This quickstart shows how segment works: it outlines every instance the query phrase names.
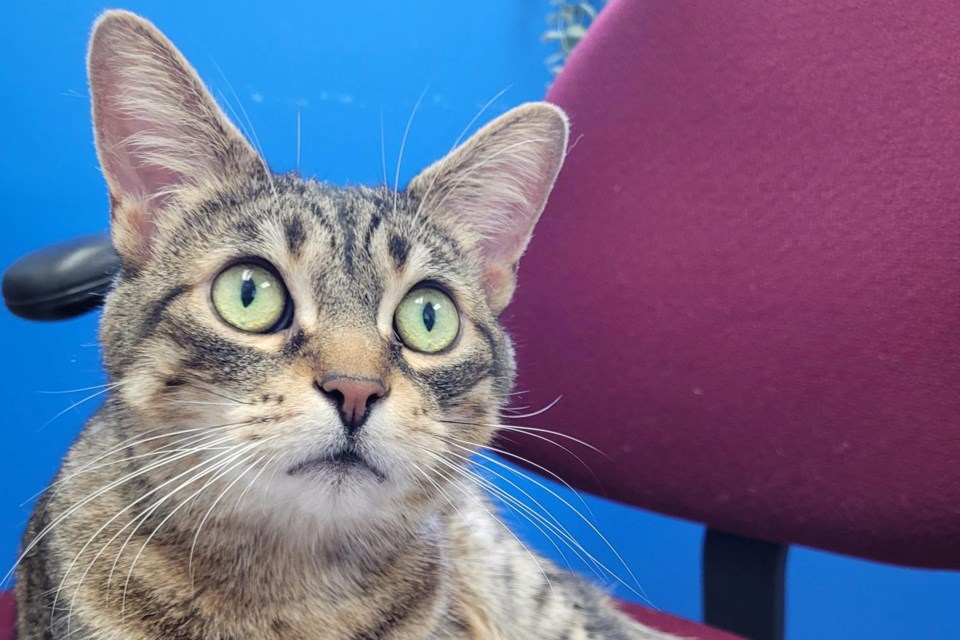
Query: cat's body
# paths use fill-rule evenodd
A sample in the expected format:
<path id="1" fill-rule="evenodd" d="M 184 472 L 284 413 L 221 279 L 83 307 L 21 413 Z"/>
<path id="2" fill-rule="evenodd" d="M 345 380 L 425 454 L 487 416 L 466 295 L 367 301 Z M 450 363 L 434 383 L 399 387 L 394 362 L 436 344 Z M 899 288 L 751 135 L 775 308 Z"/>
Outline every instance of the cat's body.
<path id="1" fill-rule="evenodd" d="M 183 58 L 149 23 L 116 11 L 100 19 L 92 40 L 90 63 L 98 148 L 110 190 L 113 236 L 124 265 L 105 307 L 100 336 L 111 386 L 108 401 L 86 427 L 30 520 L 18 573 L 19 637 L 23 640 L 250 640 L 661 638 L 627 619 L 600 591 L 529 552 L 498 520 L 468 462 L 469 455 L 490 442 L 514 378 L 511 343 L 496 319 L 513 293 L 515 268 L 563 159 L 567 124 L 557 108 L 530 104 L 506 114 L 412 182 L 406 190 L 331 187 L 294 176 L 274 176 L 223 116 Z"/>

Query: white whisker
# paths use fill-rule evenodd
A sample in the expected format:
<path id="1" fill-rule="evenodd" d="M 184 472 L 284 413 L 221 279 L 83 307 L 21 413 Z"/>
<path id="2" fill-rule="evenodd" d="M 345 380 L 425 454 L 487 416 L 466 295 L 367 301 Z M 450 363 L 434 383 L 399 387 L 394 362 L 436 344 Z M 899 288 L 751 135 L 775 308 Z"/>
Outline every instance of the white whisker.
<path id="1" fill-rule="evenodd" d="M 220 501 L 229 491 L 234 485 L 242 479 L 247 472 L 255 466 L 256 462 L 250 465 L 225 487 L 224 489 L 211 504 L 201 519 L 197 528 L 191 544 L 188 560 L 188 571 L 191 577 L 191 582 L 193 579 L 193 558 L 197 542 L 204 525 L 211 514 Z M 277 436 L 261 441 L 264 442 Z"/>
<path id="2" fill-rule="evenodd" d="M 193 451 L 187 451 L 144 466 L 111 482 L 97 490 L 92 494 L 75 503 L 49 523 L 26 545 L 11 569 L 0 582 L 2 584 L 9 580 L 20 563 L 53 528 L 94 500 L 108 492 L 142 475 L 168 464 L 173 461 L 178 460 L 193 454 Z M 222 439 L 227 442 L 229 437 Z"/>
<path id="3" fill-rule="evenodd" d="M 383 179 L 383 187 L 387 189 L 388 185 L 385 145 L 384 118 L 382 108 L 380 114 L 380 144 L 381 160 Z"/>
<path id="4" fill-rule="evenodd" d="M 438 473 L 442 473 L 453 486 L 459 489 L 464 496 L 470 499 L 487 514 L 514 539 L 529 556 L 537 566 L 552 591 L 553 591 L 553 585 L 538 558 L 509 527 L 504 524 L 501 519 L 490 511 L 482 502 L 478 497 L 474 495 L 452 477 L 438 470 Z M 424 447 L 420 448 L 436 459 L 451 466 L 455 470 L 462 471 L 460 468 L 446 460 L 441 456 Z"/>
<path id="5" fill-rule="evenodd" d="M 450 149 L 451 152 L 457 147 L 476 122 L 487 110 L 491 106 L 510 89 L 514 86 L 510 84 L 498 92 L 484 104 L 464 128 L 453 143 Z"/>
<path id="6" fill-rule="evenodd" d="M 511 415 L 511 419 L 521 419 L 534 417 L 542 414 L 554 407 L 562 399 L 562 395 L 559 396 L 542 408 L 526 414 Z"/>
<path id="7" fill-rule="evenodd" d="M 184 476 L 215 461 L 222 456 L 229 455 L 230 450 L 204 460 L 166 481 L 142 495 L 116 513 L 102 525 L 88 540 L 75 557 L 64 573 L 52 608 L 56 610 L 57 598 L 75 564 L 94 540 L 125 512 L 155 493 Z M 85 570 L 75 591 L 75 597 L 84 578 L 100 556 L 124 530 L 139 519 L 149 517 L 151 510 L 133 519 L 122 528 L 104 545 Z M 191 449 L 185 454 L 172 456 L 157 463 L 151 464 L 129 475 L 135 477 L 198 452 Z M 57 520 L 61 520 L 72 512 L 72 508 Z M 35 539 L 33 545 L 46 533 L 42 532 Z M 102 494 L 102 490 L 93 494 L 96 496 Z M 54 521 L 49 528 L 53 529 Z M 228 440 L 229 436 L 221 439 Z M 74 606 L 71 602 L 71 611 Z"/>
<path id="8" fill-rule="evenodd" d="M 538 522 L 543 522 L 544 518 L 518 499 L 508 494 L 478 474 L 453 464 L 449 461 L 445 461 L 447 465 L 465 479 L 474 483 L 488 494 L 493 496 L 505 507 L 515 514 L 523 518 L 541 533 L 546 540 L 551 544 L 563 560 L 567 567 L 572 566 L 566 555 L 550 534 L 559 536 L 566 546 L 571 549 L 584 564 L 588 563 L 574 547 L 553 529 L 545 529 Z M 576 542 L 568 533 L 567 535 L 575 544 Z"/>
<path id="9" fill-rule="evenodd" d="M 149 430 L 136 436 L 129 438 L 105 453 L 101 454 L 75 472 L 52 483 L 42 490 L 34 494 L 21 504 L 21 507 L 50 489 L 64 485 L 69 480 L 89 471 L 100 467 L 94 466 L 98 462 L 110 456 L 146 443 L 188 433 L 204 432 L 199 436 L 177 439 L 169 444 L 185 446 L 193 444 L 192 440 L 206 438 L 211 431 L 220 431 L 248 425 L 250 421 L 239 422 L 235 423 L 168 432 L 157 436 L 139 439 L 143 435 L 162 430 L 162 427 Z M 123 462 L 133 458 L 126 458 L 115 462 Z M 100 466 L 108 466 L 116 463 L 112 462 Z"/>
<path id="10" fill-rule="evenodd" d="M 297 114 L 297 118 L 296 155 L 296 169 L 299 174 L 299 170 L 300 172 L 301 158 L 301 113 L 298 107 Z"/>
<path id="11" fill-rule="evenodd" d="M 249 128 L 249 133 L 248 140 L 253 144 L 257 151 L 258 160 L 261 164 L 270 187 L 276 197 L 276 191 L 272 173 L 266 161 L 263 150 L 253 124 L 232 84 L 227 78 L 219 64 L 211 57 L 212 62 L 233 96 Z M 228 101 L 226 103 L 233 113 L 234 119 L 239 125 L 240 120 Z"/>
<path id="12" fill-rule="evenodd" d="M 243 455 L 273 438 L 268 438 L 263 440 L 254 442 L 241 447 L 241 451 L 235 453 L 226 460 L 214 466 L 222 468 L 214 476 L 206 481 L 201 487 L 184 499 L 166 515 L 147 537 L 136 554 L 126 576 L 121 603 L 121 618 L 123 618 L 128 587 L 137 563 L 150 542 L 163 526 L 167 522 L 182 508 L 202 493 L 217 480 L 253 458 L 257 454 Z M 228 488 L 233 486 L 239 478 L 228 484 Z M 178 490 L 173 490 L 168 497 L 174 496 Z M 209 469 L 202 474 L 207 474 L 216 469 Z M 123 551 L 122 546 L 117 558 L 118 560 Z"/>
<path id="13" fill-rule="evenodd" d="M 584 446 L 605 457 L 609 457 L 597 448 L 582 440 L 564 433 L 545 429 L 515 425 L 480 423 L 445 419 L 440 422 L 477 427 L 484 427 L 500 432 L 513 432 L 518 433 L 547 442 L 565 451 L 581 463 L 585 469 L 596 477 L 592 470 L 579 456 L 567 447 L 540 434 L 544 433 L 568 439 Z"/>
<path id="14" fill-rule="evenodd" d="M 401 142 L 396 169 L 394 185 L 393 211 L 396 213 L 400 174 L 404 151 L 410 129 L 414 118 L 429 88 L 429 83 L 422 91 L 415 104 L 408 119 Z"/>
<path id="15" fill-rule="evenodd" d="M 109 387 L 115 388 L 119 387 L 122 383 L 108 383 L 66 390 L 57 390 L 53 391 L 49 390 L 38 390 L 37 393 L 48 395 L 53 395 L 77 393 L 97 390 Z"/>
<path id="16" fill-rule="evenodd" d="M 102 395 L 107 393 L 118 386 L 116 383 L 112 385 L 107 385 L 99 391 L 89 395 L 78 401 L 71 404 L 71 405 L 59 412 L 38 428 L 38 432 L 42 430 L 57 419 L 70 411 L 83 404 Z"/>
<path id="17" fill-rule="evenodd" d="M 574 489 L 567 481 L 560 476 L 544 466 L 511 452 L 488 445 L 484 445 L 482 448 L 502 456 L 508 457 L 533 467 L 539 471 L 549 476 L 561 484 L 575 495 L 590 515 L 594 517 L 591 509 L 579 492 Z M 471 455 L 473 454 L 482 455 L 473 448 L 469 448 L 473 443 L 447 435 L 437 437 L 447 441 L 447 443 L 457 447 Z M 522 473 L 507 465 L 502 465 L 506 468 L 524 477 Z"/>
<path id="18" fill-rule="evenodd" d="M 584 515 L 564 498 L 544 484 L 533 477 L 525 474 L 520 474 L 542 490 L 548 493 L 563 504 L 569 509 L 596 534 L 621 565 L 635 585 L 636 589 L 626 583 L 612 572 L 610 572 L 621 584 L 649 603 L 649 599 L 643 590 L 634 574 L 619 553 L 591 520 Z M 492 458 L 481 453 L 477 453 L 476 456 L 495 462 L 500 465 L 505 466 Z M 499 474 L 487 468 L 487 470 L 501 478 L 505 481 L 516 487 L 516 485 Z"/>

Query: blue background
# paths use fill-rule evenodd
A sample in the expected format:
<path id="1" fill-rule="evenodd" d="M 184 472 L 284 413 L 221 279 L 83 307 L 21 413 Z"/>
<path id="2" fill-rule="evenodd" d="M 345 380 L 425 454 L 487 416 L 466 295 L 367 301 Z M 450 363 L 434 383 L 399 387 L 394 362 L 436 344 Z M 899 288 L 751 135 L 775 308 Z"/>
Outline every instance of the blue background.
<path id="1" fill-rule="evenodd" d="M 243 126 L 249 129 L 246 114 L 273 169 L 284 171 L 297 167 L 297 114 L 301 123 L 300 167 L 303 173 L 339 183 L 381 183 L 381 113 L 384 124 L 387 172 L 392 183 L 404 125 L 419 95 L 425 95 L 410 132 L 400 174 L 400 184 L 445 152 L 482 105 L 506 88 L 480 122 L 520 102 L 541 98 L 550 79 L 544 60 L 554 50 L 540 41 L 550 6 L 547 0 L 426 1 L 276 2 L 261 5 L 196 0 L 190 3 L 131 2 L 125 7 L 148 16 L 177 43 L 224 104 L 236 111 Z M 0 268 L 23 253 L 53 241 L 107 228 L 106 198 L 92 143 L 84 65 L 85 43 L 93 19 L 105 5 L 78 0 L 70 3 L 30 2 L 4 3 L 0 28 L 0 85 L 6 89 L 0 108 L 0 201 L 3 219 Z M 65 451 L 99 398 L 71 407 L 89 393 L 64 391 L 102 383 L 93 316 L 55 325 L 27 323 L 1 311 L 0 359 L 6 364 L 0 398 L 5 414 L 0 435 L 0 575 L 13 564 L 32 496 L 48 483 Z M 803 549 L 791 550 L 788 592 L 788 638 L 960 638 L 960 574 L 895 568 Z M 587 498 L 594 521 L 625 560 L 653 605 L 685 617 L 700 618 L 699 564 L 702 527 Z M 620 576 L 628 576 L 599 537 L 564 505 L 533 484 L 525 489 L 552 511 L 587 549 Z M 533 547 L 559 559 L 558 550 L 533 527 L 506 513 Z M 638 599 L 630 590 L 610 584 L 621 596 Z M 576 498 L 567 498 L 586 513 Z"/>

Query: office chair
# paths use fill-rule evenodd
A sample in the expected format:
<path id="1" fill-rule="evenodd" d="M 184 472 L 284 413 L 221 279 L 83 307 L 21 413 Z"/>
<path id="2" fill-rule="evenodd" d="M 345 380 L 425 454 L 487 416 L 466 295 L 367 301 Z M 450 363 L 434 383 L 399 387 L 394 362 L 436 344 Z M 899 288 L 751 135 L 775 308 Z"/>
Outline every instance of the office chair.
<path id="1" fill-rule="evenodd" d="M 590 469 L 536 438 L 502 443 L 512 452 L 556 472 L 574 486 L 630 505 L 704 523 L 703 595 L 706 626 L 631 605 L 631 613 L 659 628 L 696 639 L 780 640 L 783 636 L 784 568 L 790 544 L 913 567 L 960 568 L 960 159 L 960 16 L 949 1 L 896 0 L 886 3 L 732 0 L 725 2 L 613 0 L 590 29 L 547 95 L 573 118 L 572 149 L 519 274 L 520 290 L 504 317 L 517 342 L 520 387 L 534 407 L 564 396 L 547 414 L 550 426 L 595 445 L 606 457 L 578 451 Z M 3 285 L 8 307 L 26 317 L 52 319 L 96 308 L 117 264 L 105 235 L 42 250 L 11 267 Z"/>

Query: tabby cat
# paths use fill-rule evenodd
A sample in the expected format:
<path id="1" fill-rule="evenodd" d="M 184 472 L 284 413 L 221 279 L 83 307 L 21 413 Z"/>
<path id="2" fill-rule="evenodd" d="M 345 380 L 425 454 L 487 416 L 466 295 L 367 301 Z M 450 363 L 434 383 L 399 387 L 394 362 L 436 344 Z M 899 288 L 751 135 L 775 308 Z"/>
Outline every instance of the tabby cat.
<path id="1" fill-rule="evenodd" d="M 497 317 L 512 298 L 516 268 L 564 158 L 568 127 L 563 112 L 545 103 L 526 104 L 498 118 L 399 192 L 387 188 L 339 187 L 272 172 L 215 103 L 188 62 L 154 26 L 129 12 L 110 11 L 95 24 L 88 57 L 96 146 L 109 191 L 113 241 L 123 265 L 106 303 L 99 332 L 110 382 L 108 399 L 83 430 L 30 520 L 18 569 L 19 637 L 23 640 L 207 640 L 660 638 L 622 615 L 599 589 L 529 553 L 499 522 L 481 488 L 466 475 L 470 454 L 489 443 L 514 379 L 513 351 Z"/>

